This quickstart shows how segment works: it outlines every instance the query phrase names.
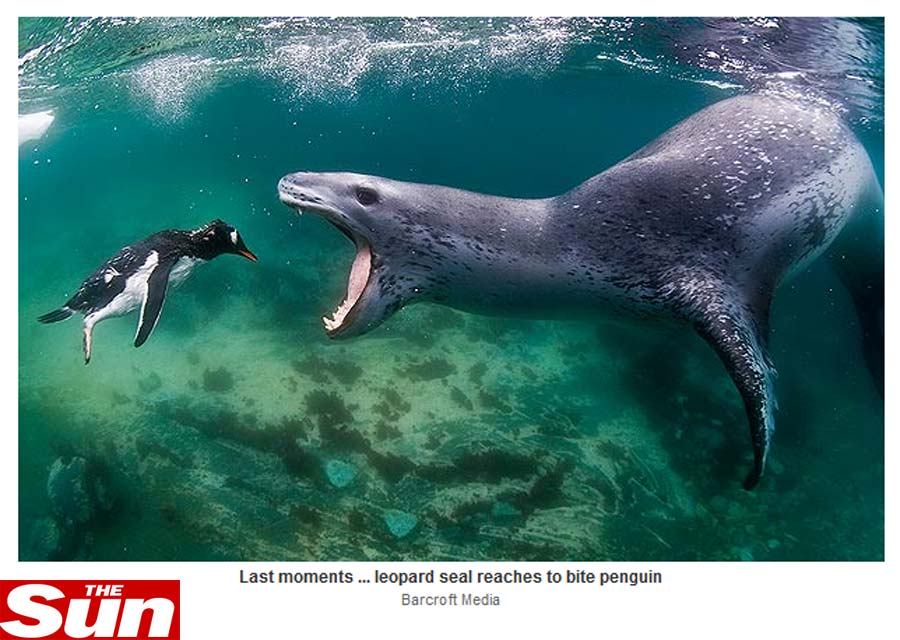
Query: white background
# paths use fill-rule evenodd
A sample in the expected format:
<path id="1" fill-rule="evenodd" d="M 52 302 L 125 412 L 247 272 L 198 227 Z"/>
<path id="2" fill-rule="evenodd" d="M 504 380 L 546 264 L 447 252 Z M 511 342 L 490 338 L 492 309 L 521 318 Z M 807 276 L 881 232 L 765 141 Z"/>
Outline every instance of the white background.
<path id="1" fill-rule="evenodd" d="M 319 2 L 161 2 L 18 2 L 4 7 L 2 24 L 3 62 L 2 141 L 4 171 L 0 172 L 4 205 L 0 221 L 0 443 L 0 579 L 181 579 L 182 638 L 285 638 L 369 636 L 399 638 L 411 637 L 492 636 L 556 637 L 567 636 L 643 638 L 663 637 L 716 638 L 900 638 L 900 582 L 897 567 L 897 391 L 896 294 L 898 208 L 895 203 L 897 131 L 896 51 L 900 36 L 888 2 L 608 2 L 532 1 L 502 2 L 358 2 L 326 0 Z M 669 15 L 674 10 L 683 15 L 886 15 L 887 76 L 886 151 L 887 238 L 886 515 L 886 563 L 495 563 L 489 564 L 423 563 L 18 563 L 17 533 L 18 331 L 14 309 L 18 284 L 16 117 L 17 15 L 201 15 L 210 13 L 229 15 Z M 567 566 L 600 570 L 662 571 L 664 583 L 639 587 L 549 584 L 461 589 L 435 585 L 404 589 L 387 585 L 240 585 L 239 570 L 348 571 L 368 579 L 374 570 L 498 570 L 545 571 L 550 567 L 564 571 Z M 401 592 L 415 593 L 490 592 L 501 596 L 502 607 L 401 608 Z"/>

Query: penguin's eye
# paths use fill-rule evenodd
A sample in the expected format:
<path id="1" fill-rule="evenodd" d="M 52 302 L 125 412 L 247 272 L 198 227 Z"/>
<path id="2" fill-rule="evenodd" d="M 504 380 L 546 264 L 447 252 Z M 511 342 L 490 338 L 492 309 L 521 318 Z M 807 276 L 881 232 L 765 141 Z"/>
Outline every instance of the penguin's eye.
<path id="1" fill-rule="evenodd" d="M 364 187 L 357 187 L 356 192 L 356 197 L 360 204 L 367 206 L 374 204 L 379 201 L 377 192 L 370 188 Z"/>
<path id="2" fill-rule="evenodd" d="M 238 235 L 236 230 L 232 229 L 229 234 L 232 244 L 237 245 L 238 241 Z"/>

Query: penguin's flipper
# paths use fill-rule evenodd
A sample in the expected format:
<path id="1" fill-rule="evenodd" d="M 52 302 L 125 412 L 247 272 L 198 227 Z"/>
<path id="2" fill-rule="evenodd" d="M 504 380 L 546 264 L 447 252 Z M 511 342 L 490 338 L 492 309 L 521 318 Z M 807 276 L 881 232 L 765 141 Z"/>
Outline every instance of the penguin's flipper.
<path id="1" fill-rule="evenodd" d="M 141 306 L 140 317 L 134 343 L 135 348 L 143 345 L 152 333 L 158 321 L 165 297 L 170 273 L 176 260 L 168 260 L 159 263 L 148 277 L 144 299 Z"/>
<path id="2" fill-rule="evenodd" d="M 767 353 L 767 330 L 770 295 L 747 295 L 717 278 L 700 275 L 688 279 L 675 297 L 679 305 L 681 314 L 692 323 L 697 331 L 716 351 L 742 397 L 749 424 L 754 456 L 753 467 L 744 482 L 744 488 L 751 491 L 758 483 L 764 469 L 774 430 L 774 412 L 778 405 L 774 391 L 775 370 Z"/>

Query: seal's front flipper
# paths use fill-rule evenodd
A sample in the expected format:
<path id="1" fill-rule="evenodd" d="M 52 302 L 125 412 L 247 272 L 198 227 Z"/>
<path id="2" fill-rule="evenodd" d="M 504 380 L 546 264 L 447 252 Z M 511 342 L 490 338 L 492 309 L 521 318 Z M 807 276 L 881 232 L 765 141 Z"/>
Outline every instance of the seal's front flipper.
<path id="1" fill-rule="evenodd" d="M 863 354 L 873 382 L 882 397 L 884 396 L 884 276 L 883 268 L 879 273 L 874 273 L 860 281 L 849 285 L 854 304 L 861 327 Z"/>
<path id="2" fill-rule="evenodd" d="M 852 220 L 847 224 L 829 250 L 829 258 L 841 280 L 851 294 L 861 329 L 863 354 L 874 384 L 883 397 L 884 393 L 884 223 L 883 196 L 879 187 L 873 185 L 872 194 L 862 205 Z"/>
<path id="3" fill-rule="evenodd" d="M 716 351 L 742 396 L 748 418 L 754 457 L 753 467 L 744 482 L 744 489 L 751 490 L 757 485 L 763 472 L 774 429 L 774 411 L 777 407 L 773 384 L 776 373 L 766 351 L 769 295 L 746 296 L 714 279 L 693 277 L 677 296 L 683 312 L 700 334 Z"/>
<path id="4" fill-rule="evenodd" d="M 150 336 L 158 321 L 165 297 L 171 270 L 174 265 L 174 261 L 170 260 L 158 264 L 149 276 L 144 299 L 141 308 L 139 323 L 134 343 L 134 347 L 140 347 Z"/>

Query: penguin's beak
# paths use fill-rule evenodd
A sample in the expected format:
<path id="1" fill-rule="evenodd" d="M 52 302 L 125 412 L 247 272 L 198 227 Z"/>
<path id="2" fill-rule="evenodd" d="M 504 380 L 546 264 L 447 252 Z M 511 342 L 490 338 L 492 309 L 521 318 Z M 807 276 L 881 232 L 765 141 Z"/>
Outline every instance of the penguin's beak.
<path id="1" fill-rule="evenodd" d="M 235 252 L 251 261 L 255 262 L 259 261 L 258 260 L 257 256 L 247 248 L 240 236 L 237 236 L 237 240 L 235 248 Z"/>

